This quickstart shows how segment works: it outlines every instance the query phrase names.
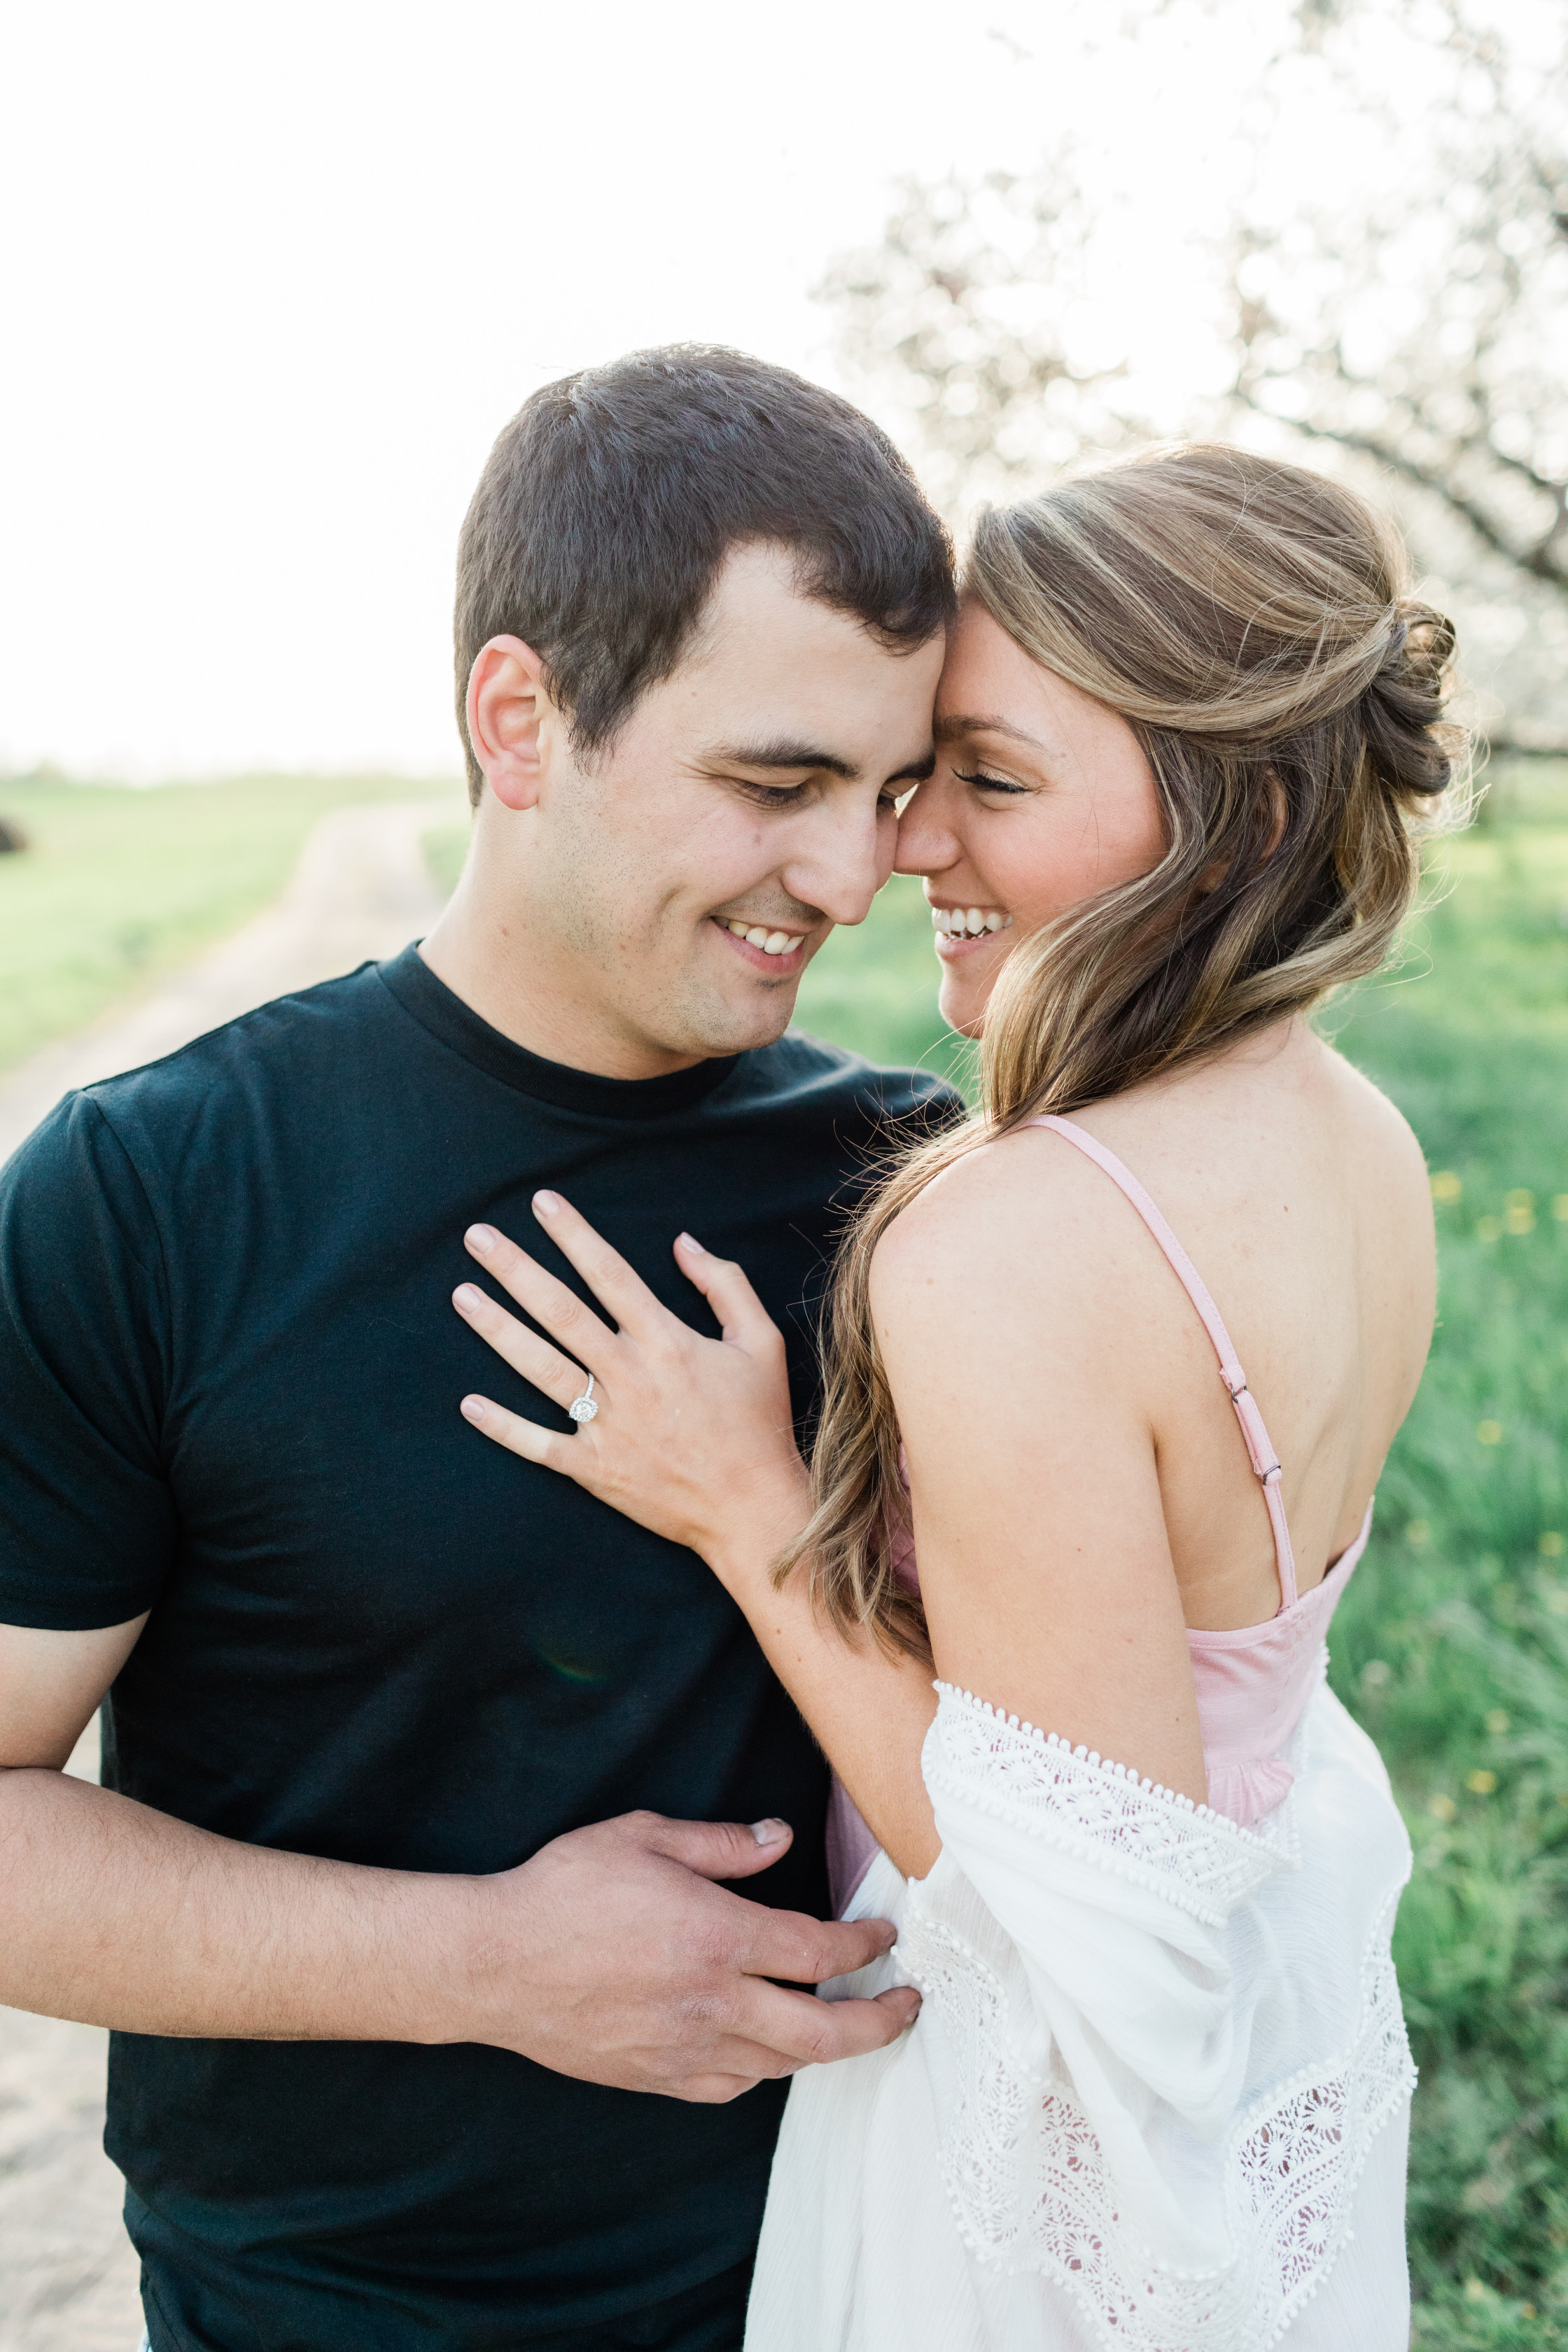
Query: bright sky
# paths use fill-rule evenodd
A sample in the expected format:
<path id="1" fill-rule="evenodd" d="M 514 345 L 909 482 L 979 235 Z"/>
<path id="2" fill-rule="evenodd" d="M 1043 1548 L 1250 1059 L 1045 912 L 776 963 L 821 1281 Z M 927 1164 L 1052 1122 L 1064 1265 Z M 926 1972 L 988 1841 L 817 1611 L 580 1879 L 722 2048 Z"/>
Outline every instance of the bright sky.
<path id="1" fill-rule="evenodd" d="M 456 770 L 448 665 L 450 580 L 457 528 L 490 439 L 534 384 L 628 347 L 689 337 L 732 341 L 833 382 L 830 320 L 809 295 L 837 253 L 874 240 L 900 174 L 1026 164 L 1068 134 L 1136 226 L 1106 303 L 1180 369 L 1192 337 L 1183 260 L 1233 173 L 1234 99 L 1287 0 L 1213 14 L 1189 0 L 1134 52 L 1116 47 L 1112 0 L 995 0 L 988 14 L 947 0 L 798 0 L 765 10 L 728 1 L 275 0 L 79 0 L 70 7 L 13 10 L 0 63 L 0 770 L 50 758 L 75 772 L 143 778 L 269 765 Z"/>

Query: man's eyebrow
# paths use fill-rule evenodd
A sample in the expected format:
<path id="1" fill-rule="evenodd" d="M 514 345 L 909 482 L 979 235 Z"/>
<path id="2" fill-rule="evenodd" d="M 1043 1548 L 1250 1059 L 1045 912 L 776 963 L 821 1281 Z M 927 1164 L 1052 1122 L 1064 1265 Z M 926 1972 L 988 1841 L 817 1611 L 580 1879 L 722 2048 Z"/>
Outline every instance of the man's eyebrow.
<path id="1" fill-rule="evenodd" d="M 885 785 L 921 782 L 930 779 L 935 770 L 935 754 L 933 750 L 909 762 L 885 778 Z"/>
<path id="2" fill-rule="evenodd" d="M 945 743 L 971 734 L 984 732 L 996 734 L 1026 744 L 1038 751 L 1048 753 L 1048 747 L 1024 730 L 1012 725 L 996 715 L 953 715 L 937 719 L 934 730 L 937 741 Z"/>
<path id="3" fill-rule="evenodd" d="M 708 755 L 714 761 L 768 771 L 805 770 L 827 772 L 847 780 L 855 780 L 860 772 L 851 761 L 806 742 L 783 739 L 757 744 L 729 745 L 717 748 Z"/>

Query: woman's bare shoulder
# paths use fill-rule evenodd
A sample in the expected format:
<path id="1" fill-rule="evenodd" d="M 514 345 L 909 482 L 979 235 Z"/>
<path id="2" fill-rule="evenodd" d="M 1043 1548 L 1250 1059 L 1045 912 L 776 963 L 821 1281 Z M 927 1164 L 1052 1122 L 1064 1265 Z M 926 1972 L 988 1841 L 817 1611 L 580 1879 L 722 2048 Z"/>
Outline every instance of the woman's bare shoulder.
<path id="1" fill-rule="evenodd" d="M 1422 1145 L 1404 1114 L 1371 1078 L 1333 1046 L 1320 1041 L 1326 1080 L 1337 1094 L 1344 1117 L 1369 1148 L 1385 1158 L 1390 1172 L 1426 1193 L 1427 1188 L 1426 1163 Z"/>
<path id="2" fill-rule="evenodd" d="M 977 1146 L 941 1171 L 894 1219 L 878 1242 L 871 1270 L 872 1305 L 879 1317 L 900 1300 L 951 1301 L 960 1295 L 969 1309 L 983 1304 L 987 1313 L 1005 1312 L 1025 1303 L 1033 1310 L 1047 1293 L 1072 1294 L 1105 1234 L 1114 1231 L 1121 1202 L 1113 1188 L 1061 1139 L 1037 1129 L 1022 1129 Z"/>

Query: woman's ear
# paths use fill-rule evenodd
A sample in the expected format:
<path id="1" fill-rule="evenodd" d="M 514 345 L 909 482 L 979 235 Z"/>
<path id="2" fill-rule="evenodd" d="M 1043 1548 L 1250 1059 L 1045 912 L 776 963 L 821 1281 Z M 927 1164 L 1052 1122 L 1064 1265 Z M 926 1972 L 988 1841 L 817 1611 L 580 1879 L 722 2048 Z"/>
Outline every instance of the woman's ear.
<path id="1" fill-rule="evenodd" d="M 508 808 L 521 810 L 533 806 L 538 799 L 542 775 L 541 721 L 552 708 L 542 663 L 531 648 L 516 636 L 503 635 L 489 640 L 475 659 L 468 682 L 466 710 L 468 737 L 477 761 L 496 797 Z"/>

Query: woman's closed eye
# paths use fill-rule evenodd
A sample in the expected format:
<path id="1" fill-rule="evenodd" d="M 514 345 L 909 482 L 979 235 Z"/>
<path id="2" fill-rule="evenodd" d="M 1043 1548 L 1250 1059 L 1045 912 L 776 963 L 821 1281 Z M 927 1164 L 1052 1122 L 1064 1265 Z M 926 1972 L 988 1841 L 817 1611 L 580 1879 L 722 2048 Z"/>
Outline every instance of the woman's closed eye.
<path id="1" fill-rule="evenodd" d="M 994 775 L 982 770 L 969 772 L 954 770 L 956 780 L 982 791 L 1007 796 L 1022 796 L 1028 793 L 1029 787 Z"/>

